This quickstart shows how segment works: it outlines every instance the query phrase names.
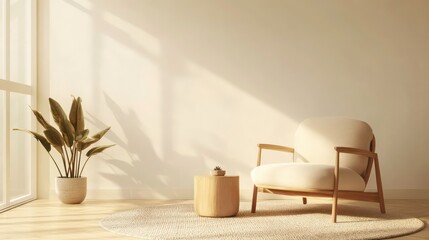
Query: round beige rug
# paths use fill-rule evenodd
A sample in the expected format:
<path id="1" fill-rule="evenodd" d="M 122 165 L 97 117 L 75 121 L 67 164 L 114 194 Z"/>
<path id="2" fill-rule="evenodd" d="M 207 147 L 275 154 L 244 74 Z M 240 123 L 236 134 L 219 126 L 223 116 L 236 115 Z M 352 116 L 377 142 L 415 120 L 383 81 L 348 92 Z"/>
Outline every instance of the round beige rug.
<path id="1" fill-rule="evenodd" d="M 250 203 L 241 203 L 239 214 L 235 217 L 227 218 L 212 218 L 200 217 L 195 214 L 192 204 L 182 204 L 148 207 L 115 213 L 101 220 L 100 225 L 108 231 L 124 235 L 147 239 L 275 239 L 382 239 L 404 235 L 416 232 L 424 228 L 424 223 L 417 218 L 396 216 L 389 214 L 381 214 L 378 210 L 347 205 L 339 205 L 338 223 L 334 224 L 331 221 L 331 204 L 293 204 L 279 200 L 258 202 L 257 210 L 255 214 L 250 213 Z"/>

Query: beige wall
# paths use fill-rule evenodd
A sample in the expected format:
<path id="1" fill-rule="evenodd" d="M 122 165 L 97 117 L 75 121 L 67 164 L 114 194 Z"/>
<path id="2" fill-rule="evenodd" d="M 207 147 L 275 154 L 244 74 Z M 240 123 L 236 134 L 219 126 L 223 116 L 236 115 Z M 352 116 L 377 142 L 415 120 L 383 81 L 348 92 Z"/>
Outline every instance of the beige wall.
<path id="1" fill-rule="evenodd" d="M 39 108 L 47 114 L 47 97 L 51 96 L 68 106 L 71 94 L 82 97 L 88 123 L 93 132 L 112 125 L 112 129 L 103 143 L 116 143 L 116 147 L 93 159 L 84 173 L 89 177 L 89 198 L 192 198 L 194 175 L 207 174 L 209 169 L 217 165 L 226 168 L 228 174 L 240 175 L 242 198 L 248 198 L 252 186 L 249 173 L 255 163 L 257 143 L 266 142 L 293 146 L 293 132 L 302 119 L 317 116 L 345 116 L 362 119 L 370 123 L 376 134 L 384 184 L 388 197 L 402 197 L 410 193 L 415 197 L 429 197 L 429 162 L 425 151 L 429 143 L 429 94 L 429 1 L 404 0 L 400 1 L 267 1 L 227 0 L 132 1 L 39 0 Z M 40 159 L 40 197 L 47 197 L 52 188 L 51 179 L 56 175 L 53 168 L 48 172 L 47 160 Z"/>

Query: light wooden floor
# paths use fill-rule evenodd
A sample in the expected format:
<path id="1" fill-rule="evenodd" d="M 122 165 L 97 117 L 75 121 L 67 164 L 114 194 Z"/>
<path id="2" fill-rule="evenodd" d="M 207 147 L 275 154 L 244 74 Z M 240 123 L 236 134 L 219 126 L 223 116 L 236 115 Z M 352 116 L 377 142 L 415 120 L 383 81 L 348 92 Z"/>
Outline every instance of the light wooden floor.
<path id="1" fill-rule="evenodd" d="M 27 240 L 36 239 L 54 239 L 58 240 L 79 239 L 135 239 L 114 234 L 102 229 L 99 224 L 100 219 L 114 212 L 151 205 L 183 203 L 184 202 L 191 203 L 191 201 L 127 200 L 86 200 L 82 205 L 64 205 L 55 200 L 37 200 L 6 212 L 0 214 L 0 239 L 23 239 Z M 386 205 L 387 211 L 394 213 L 420 218 L 429 224 L 429 200 L 387 200 Z M 421 231 L 412 235 L 401 237 L 395 239 L 407 239 L 411 240 L 424 239 L 429 239 L 429 229 L 427 227 Z M 341 204 L 353 204 L 360 205 L 363 203 L 347 202 Z M 371 204 L 370 206 L 377 210 L 377 204 Z M 309 205 L 314 200 L 309 199 Z M 296 205 L 301 203 L 295 200 Z"/>

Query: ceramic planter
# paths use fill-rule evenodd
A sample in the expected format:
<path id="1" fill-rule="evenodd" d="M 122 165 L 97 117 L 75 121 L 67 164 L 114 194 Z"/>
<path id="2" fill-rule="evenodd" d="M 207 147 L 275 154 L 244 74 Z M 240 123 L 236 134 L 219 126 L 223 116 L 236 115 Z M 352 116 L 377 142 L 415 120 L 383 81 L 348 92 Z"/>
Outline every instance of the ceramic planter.
<path id="1" fill-rule="evenodd" d="M 56 182 L 55 190 L 57 195 L 61 202 L 65 203 L 66 204 L 79 204 L 84 201 L 87 191 L 87 179 L 86 177 L 76 178 L 65 178 L 57 177 Z"/>

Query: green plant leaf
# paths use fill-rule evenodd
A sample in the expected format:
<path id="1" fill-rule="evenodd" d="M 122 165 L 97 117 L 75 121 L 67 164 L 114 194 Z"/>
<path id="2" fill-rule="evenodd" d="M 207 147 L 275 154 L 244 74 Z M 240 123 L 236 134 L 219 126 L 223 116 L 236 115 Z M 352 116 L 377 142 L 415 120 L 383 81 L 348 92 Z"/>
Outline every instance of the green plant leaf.
<path id="1" fill-rule="evenodd" d="M 62 147 L 64 144 L 64 140 L 60 132 L 56 129 L 52 127 L 44 131 L 46 138 L 53 146 L 57 146 Z"/>
<path id="2" fill-rule="evenodd" d="M 109 127 L 101 131 L 90 137 L 86 138 L 83 139 L 78 142 L 77 148 L 80 152 L 81 151 L 87 148 L 94 143 L 98 142 L 110 129 L 112 127 Z"/>
<path id="3" fill-rule="evenodd" d="M 113 144 L 114 145 L 110 145 L 98 146 L 93 148 L 88 151 L 86 155 L 88 157 L 90 157 L 94 155 L 102 152 L 106 149 L 111 147 L 115 145 Z"/>
<path id="4" fill-rule="evenodd" d="M 36 139 L 36 140 L 40 142 L 46 150 L 48 152 L 52 151 L 51 150 L 51 145 L 45 137 L 35 132 L 28 130 L 15 128 L 14 130 L 26 132 L 32 134 Z"/>
<path id="5" fill-rule="evenodd" d="M 110 129 L 112 127 L 109 127 L 97 133 L 90 138 L 98 139 L 97 140 L 97 141 L 101 139 Z"/>
<path id="6" fill-rule="evenodd" d="M 75 130 L 76 136 L 77 139 L 78 135 L 77 133 L 82 133 L 80 132 L 84 131 L 84 118 L 83 111 L 81 103 L 81 98 L 79 97 L 76 99 L 75 97 L 73 100 L 69 115 L 69 118 L 71 123 Z"/>
<path id="7" fill-rule="evenodd" d="M 63 148 L 62 148 L 64 144 L 64 140 L 60 132 L 56 129 L 52 127 L 44 131 L 44 133 L 47 139 L 58 152 L 62 155 L 64 154 Z"/>
<path id="8" fill-rule="evenodd" d="M 51 98 L 49 98 L 49 100 L 51 111 L 53 117 L 55 122 L 56 122 L 60 129 L 60 130 L 63 134 L 64 141 L 68 147 L 72 147 L 74 140 L 74 128 L 73 126 L 68 119 L 64 111 L 61 106 L 58 102 Z"/>
<path id="9" fill-rule="evenodd" d="M 77 111 L 78 105 L 77 107 L 77 102 L 76 98 L 73 97 L 73 99 L 69 114 L 69 119 L 71 123 L 75 130 L 75 132 L 79 132 L 77 130 L 76 122 L 77 124 Z"/>
<path id="10" fill-rule="evenodd" d="M 44 118 L 42 114 L 36 110 L 35 110 L 30 107 L 30 108 L 35 116 L 36 116 L 37 121 L 46 129 L 50 128 L 51 127 L 52 127 Z"/>
<path id="11" fill-rule="evenodd" d="M 83 140 L 78 141 L 77 148 L 78 151 L 81 151 L 85 149 L 91 145 L 99 140 L 100 139 L 95 139 L 91 137 L 86 137 L 82 139 Z"/>
<path id="12" fill-rule="evenodd" d="M 88 134 L 89 136 L 89 131 L 90 130 L 86 129 L 84 130 L 78 134 L 76 134 L 76 141 L 79 141 L 83 139 L 87 138 Z"/>

